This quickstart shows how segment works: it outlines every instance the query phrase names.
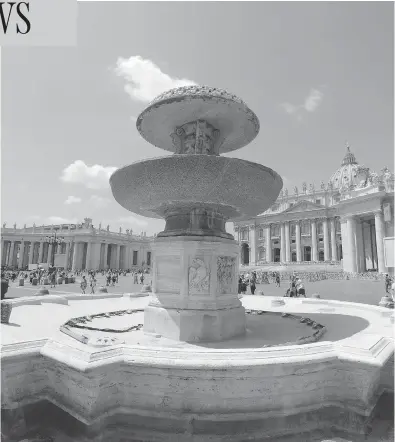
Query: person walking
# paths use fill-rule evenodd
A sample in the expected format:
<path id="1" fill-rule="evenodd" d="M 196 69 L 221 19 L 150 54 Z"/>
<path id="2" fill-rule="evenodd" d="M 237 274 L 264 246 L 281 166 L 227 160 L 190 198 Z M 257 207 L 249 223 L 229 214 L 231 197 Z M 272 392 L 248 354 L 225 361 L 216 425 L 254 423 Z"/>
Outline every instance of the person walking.
<path id="1" fill-rule="evenodd" d="M 95 294 L 96 280 L 94 277 L 92 277 L 90 283 L 91 290 L 90 294 Z"/>
<path id="2" fill-rule="evenodd" d="M 1 300 L 3 300 L 4 299 L 9 287 L 9 282 L 4 273 L 2 273 L 1 276 Z"/>
<path id="3" fill-rule="evenodd" d="M 251 294 L 253 295 L 255 294 L 256 286 L 257 277 L 256 272 L 252 272 L 251 278 L 250 281 L 250 286 Z"/>
<path id="4" fill-rule="evenodd" d="M 83 276 L 81 282 L 81 284 L 80 285 L 82 294 L 86 294 L 85 293 L 87 287 L 87 283 L 86 278 L 87 277 Z"/>
<path id="5" fill-rule="evenodd" d="M 275 279 L 276 283 L 276 286 L 279 287 L 280 287 L 280 277 L 279 273 L 276 273 Z"/>

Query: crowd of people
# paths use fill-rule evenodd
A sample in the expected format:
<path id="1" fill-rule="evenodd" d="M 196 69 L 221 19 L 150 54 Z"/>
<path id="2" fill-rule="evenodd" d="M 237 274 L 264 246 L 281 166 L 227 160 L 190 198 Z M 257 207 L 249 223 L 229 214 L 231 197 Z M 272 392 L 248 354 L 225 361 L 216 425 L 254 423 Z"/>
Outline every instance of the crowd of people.
<path id="1" fill-rule="evenodd" d="M 28 281 L 33 285 L 49 285 L 51 288 L 56 286 L 60 277 L 63 282 L 67 277 L 69 281 L 76 277 L 81 278 L 80 285 L 81 293 L 85 294 L 89 285 L 90 289 L 90 293 L 94 295 L 97 284 L 97 275 L 105 276 L 106 286 L 115 286 L 119 281 L 119 277 L 131 274 L 134 284 L 144 284 L 148 273 L 148 269 L 110 269 L 106 270 L 102 269 L 98 270 L 79 269 L 72 271 L 68 271 L 64 269 L 51 266 L 46 269 L 40 267 L 31 271 L 8 268 L 3 268 L 1 274 L 1 299 L 4 299 L 10 285 L 15 283 L 20 285 L 20 280 L 23 279 L 23 285 Z"/>
<path id="2" fill-rule="evenodd" d="M 240 273 L 238 284 L 238 294 L 240 295 L 246 294 L 249 288 L 252 295 L 255 294 L 257 284 L 261 284 L 266 283 L 266 284 L 275 283 L 277 288 L 281 286 L 281 281 L 285 279 L 281 277 L 280 272 L 261 273 L 259 279 L 255 270 L 250 273 Z M 299 275 L 294 271 L 289 278 L 289 281 L 286 286 L 286 290 L 284 294 L 285 297 L 297 297 L 302 296 L 306 297 L 305 285 Z M 263 291 L 259 291 L 258 294 L 263 295 Z"/>

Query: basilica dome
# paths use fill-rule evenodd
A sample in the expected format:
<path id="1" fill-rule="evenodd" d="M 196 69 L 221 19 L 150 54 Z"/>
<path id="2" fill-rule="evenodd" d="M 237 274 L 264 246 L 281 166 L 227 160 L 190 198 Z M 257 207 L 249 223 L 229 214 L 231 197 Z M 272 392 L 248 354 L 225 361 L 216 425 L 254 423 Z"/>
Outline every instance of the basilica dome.
<path id="1" fill-rule="evenodd" d="M 354 155 L 350 150 L 350 147 L 347 143 L 346 148 L 346 153 L 341 164 L 341 167 L 334 172 L 329 181 L 328 185 L 334 189 L 348 188 L 351 186 L 357 186 L 360 180 L 359 176 L 359 172 L 361 168 L 358 164 Z"/>

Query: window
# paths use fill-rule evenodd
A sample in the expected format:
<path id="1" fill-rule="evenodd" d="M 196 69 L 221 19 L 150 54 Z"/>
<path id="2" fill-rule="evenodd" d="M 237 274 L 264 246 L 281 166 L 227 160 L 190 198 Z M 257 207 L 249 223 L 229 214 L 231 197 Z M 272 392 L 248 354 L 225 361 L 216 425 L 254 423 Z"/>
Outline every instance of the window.
<path id="1" fill-rule="evenodd" d="M 274 241 L 273 244 L 275 244 L 275 245 L 280 243 L 278 242 L 280 241 Z"/>
<path id="2" fill-rule="evenodd" d="M 321 199 L 316 199 L 315 202 L 317 204 L 321 204 Z"/>
<path id="3" fill-rule="evenodd" d="M 319 242 L 323 242 L 323 238 L 319 238 Z"/>
<path id="4" fill-rule="evenodd" d="M 341 227 L 340 220 L 338 219 L 336 219 L 335 224 L 335 231 L 337 232 L 341 232 Z"/>
<path id="5" fill-rule="evenodd" d="M 138 251 L 133 251 L 133 265 L 137 265 L 138 259 Z"/>
<path id="6" fill-rule="evenodd" d="M 280 236 L 280 226 L 278 225 L 274 225 L 272 228 L 272 236 L 276 237 L 279 236 Z"/>
<path id="7" fill-rule="evenodd" d="M 323 223 L 321 222 L 320 221 L 317 225 L 317 230 L 318 234 L 323 234 Z"/>
<path id="8" fill-rule="evenodd" d="M 296 234 L 296 226 L 295 224 L 291 224 L 290 228 L 291 236 L 295 236 Z"/>
<path id="9" fill-rule="evenodd" d="M 263 239 L 264 237 L 264 233 L 262 228 L 261 227 L 258 231 L 258 237 L 259 239 Z"/>
<path id="10" fill-rule="evenodd" d="M 248 239 L 248 230 L 242 230 L 241 233 L 241 240 L 247 241 Z"/>
<path id="11" fill-rule="evenodd" d="M 294 203 L 292 202 L 289 203 L 289 208 L 293 207 L 294 205 Z"/>
<path id="12" fill-rule="evenodd" d="M 296 243 L 296 240 L 292 240 L 291 242 L 292 244 Z"/>
<path id="13" fill-rule="evenodd" d="M 310 234 L 310 221 L 306 220 L 307 221 L 303 221 L 301 225 L 301 233 L 306 235 Z"/>
<path id="14" fill-rule="evenodd" d="M 263 248 L 259 249 L 259 258 L 257 258 L 261 261 L 265 260 L 265 250 L 266 249 Z"/>
<path id="15" fill-rule="evenodd" d="M 151 251 L 147 252 L 147 266 L 151 266 L 151 252 L 149 252 Z"/>

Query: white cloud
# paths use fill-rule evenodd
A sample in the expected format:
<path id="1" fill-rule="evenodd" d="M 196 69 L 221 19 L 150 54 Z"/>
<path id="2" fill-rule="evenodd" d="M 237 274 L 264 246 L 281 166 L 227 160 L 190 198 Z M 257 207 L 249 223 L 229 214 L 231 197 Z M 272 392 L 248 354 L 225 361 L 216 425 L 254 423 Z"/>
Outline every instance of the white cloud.
<path id="1" fill-rule="evenodd" d="M 311 90 L 308 96 L 305 100 L 304 107 L 305 110 L 309 112 L 314 112 L 322 102 L 324 96 L 322 92 L 316 89 L 311 89 Z"/>
<path id="2" fill-rule="evenodd" d="M 108 206 L 108 204 L 112 201 L 108 198 L 103 197 L 96 195 L 92 195 L 89 200 L 95 208 L 103 208 Z"/>
<path id="3" fill-rule="evenodd" d="M 296 105 L 292 104 L 288 102 L 281 103 L 280 106 L 286 113 L 291 115 L 295 114 L 297 120 L 300 122 L 303 120 L 303 114 L 306 112 L 312 112 L 316 111 L 319 106 L 322 102 L 324 95 L 320 90 L 316 89 L 311 89 L 308 95 L 304 100 L 304 104 Z"/>
<path id="4" fill-rule="evenodd" d="M 194 81 L 187 79 L 182 79 L 170 76 L 161 71 L 161 69 L 150 60 L 144 59 L 140 56 L 132 56 L 127 59 L 120 57 L 117 61 L 115 71 L 116 75 L 123 77 L 127 82 L 124 88 L 131 98 L 138 101 L 147 102 L 151 101 L 158 95 L 170 89 L 190 85 L 196 85 Z"/>
<path id="5" fill-rule="evenodd" d="M 300 107 L 301 106 L 296 106 L 286 102 L 280 105 L 285 111 L 286 113 L 291 114 L 295 113 Z"/>
<path id="6" fill-rule="evenodd" d="M 102 189 L 109 188 L 109 179 L 111 175 L 118 168 L 99 165 L 88 166 L 82 160 L 77 160 L 62 171 L 61 180 L 67 183 L 73 183 L 82 184 L 91 189 Z"/>
<path id="7" fill-rule="evenodd" d="M 72 204 L 76 203 L 80 203 L 82 200 L 81 198 L 70 195 L 69 197 L 68 195 L 68 197 L 64 203 L 65 204 L 69 205 Z"/>

